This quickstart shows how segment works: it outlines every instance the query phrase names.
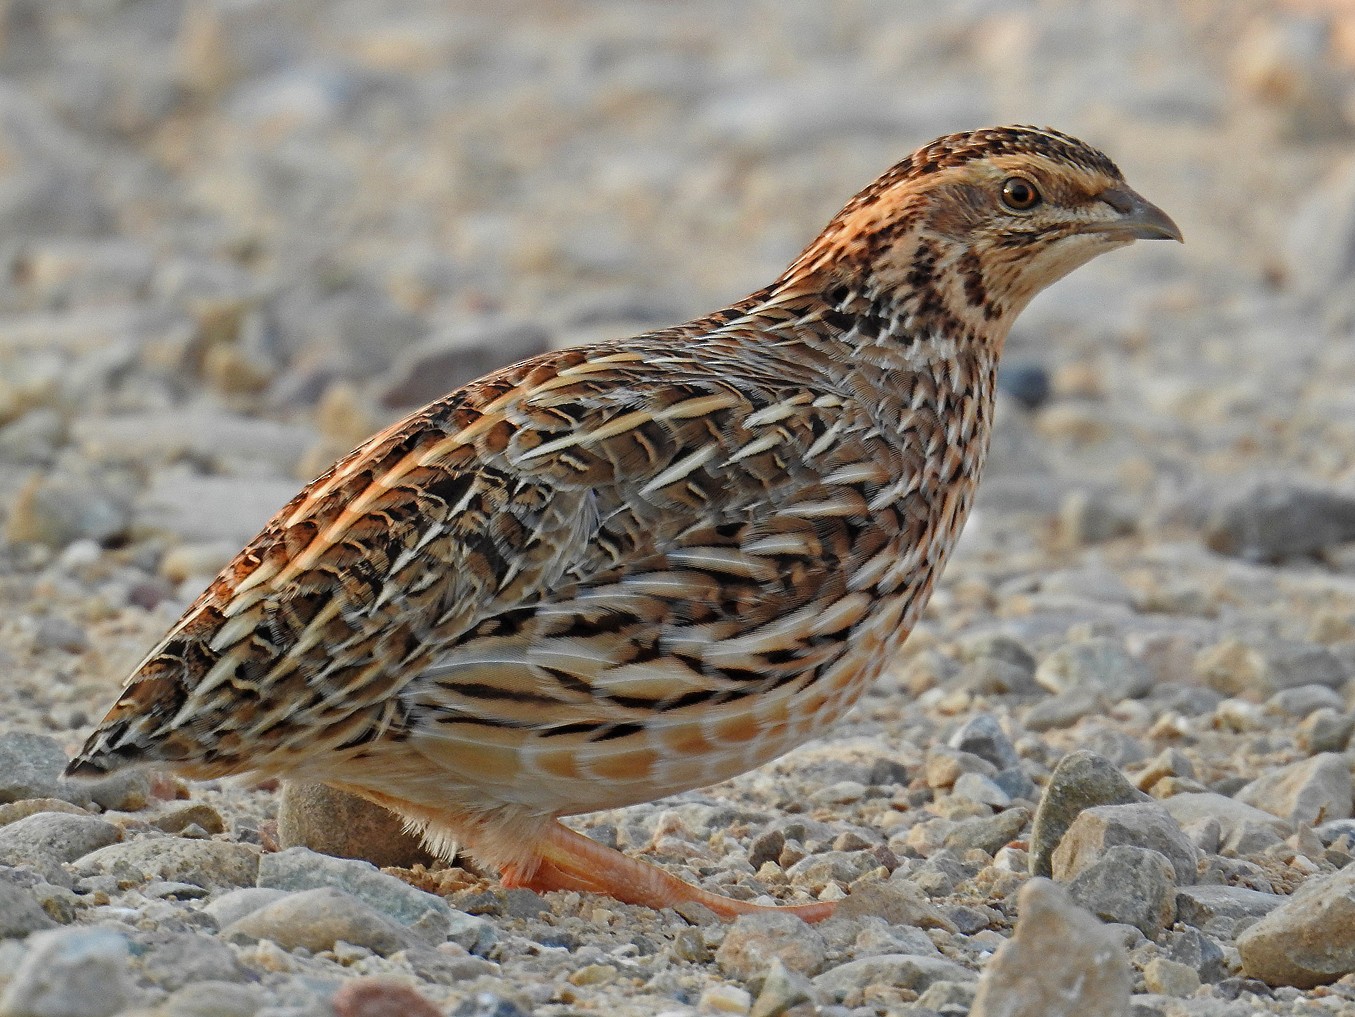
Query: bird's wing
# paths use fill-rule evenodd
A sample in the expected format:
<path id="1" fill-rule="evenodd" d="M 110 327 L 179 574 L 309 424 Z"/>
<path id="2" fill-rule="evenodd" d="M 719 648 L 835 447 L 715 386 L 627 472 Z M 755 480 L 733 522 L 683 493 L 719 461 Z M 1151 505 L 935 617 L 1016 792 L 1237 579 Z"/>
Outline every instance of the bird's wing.
<path id="1" fill-rule="evenodd" d="M 646 354 L 604 346 L 547 355 L 476 382 L 379 434 L 301 492 L 223 572 L 140 666 L 71 769 L 93 771 L 147 759 L 172 760 L 199 774 L 292 767 L 297 759 L 359 748 L 409 724 L 409 714 L 484 713 L 491 701 L 555 697 L 559 705 L 537 712 L 543 723 L 598 723 L 596 704 L 707 694 L 708 679 L 687 690 L 680 675 L 667 693 L 652 670 L 637 678 L 628 671 L 622 619 L 667 612 L 692 640 L 721 640 L 734 622 L 753 627 L 834 595 L 815 578 L 850 537 L 843 519 L 863 507 L 854 482 L 827 489 L 809 451 L 842 458 L 840 406 L 814 406 L 815 393 L 773 370 L 759 378 L 744 366 L 738 387 L 705 368 L 683 372 L 685 352 L 665 353 L 665 344 Z M 611 665 L 602 687 L 615 689 L 579 713 L 581 689 L 560 697 L 561 682 L 585 681 L 602 661 Z M 879 450 L 864 442 L 857 470 L 884 476 Z M 488 660 L 513 635 L 521 668 Z"/>

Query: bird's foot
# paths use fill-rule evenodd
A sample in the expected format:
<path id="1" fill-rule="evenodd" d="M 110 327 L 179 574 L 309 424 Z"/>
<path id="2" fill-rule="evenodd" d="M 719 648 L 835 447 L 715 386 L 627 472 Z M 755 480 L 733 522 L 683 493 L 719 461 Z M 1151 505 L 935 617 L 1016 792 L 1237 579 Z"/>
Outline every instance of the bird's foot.
<path id="1" fill-rule="evenodd" d="M 508 866 L 503 870 L 502 881 L 506 887 L 522 887 L 538 891 L 569 890 L 607 895 L 623 902 L 659 909 L 687 902 L 695 902 L 705 906 L 721 918 L 732 919 L 740 915 L 763 912 L 786 912 L 809 922 L 821 921 L 831 916 L 836 905 L 832 902 L 778 906 L 759 905 L 713 893 L 679 879 L 656 865 L 623 854 L 552 821 L 542 832 L 539 863 L 530 872 L 526 867 Z"/>

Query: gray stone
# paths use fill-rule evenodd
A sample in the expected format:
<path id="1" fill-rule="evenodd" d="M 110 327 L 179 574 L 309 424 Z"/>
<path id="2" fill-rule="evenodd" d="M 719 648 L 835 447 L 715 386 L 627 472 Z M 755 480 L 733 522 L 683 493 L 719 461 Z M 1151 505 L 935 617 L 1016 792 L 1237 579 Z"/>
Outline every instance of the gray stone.
<path id="1" fill-rule="evenodd" d="M 459 945 L 471 953 L 480 956 L 487 956 L 499 940 L 498 928 L 494 923 L 484 918 L 453 909 L 450 916 L 446 937 L 448 941 Z"/>
<path id="2" fill-rule="evenodd" d="M 996 782 L 994 778 L 975 773 L 966 773 L 957 778 L 951 792 L 956 797 L 998 809 L 1004 809 L 1011 805 L 1011 798 Z"/>
<path id="3" fill-rule="evenodd" d="M 867 873 L 880 867 L 879 861 L 871 851 L 827 851 L 806 856 L 786 869 L 786 875 L 794 886 L 803 887 L 815 895 L 832 883 L 849 884 Z"/>
<path id="4" fill-rule="evenodd" d="M 1198 975 L 1202 982 L 1216 982 L 1227 976 L 1225 956 L 1219 944 L 1196 928 L 1188 926 L 1168 934 L 1163 943 L 1163 953 L 1168 959 L 1189 965 Z"/>
<path id="5" fill-rule="evenodd" d="M 1153 683 L 1151 672 L 1141 661 L 1130 655 L 1121 642 L 1114 639 L 1100 637 L 1067 643 L 1043 660 L 1035 672 L 1035 680 L 1043 687 L 1054 693 L 1065 693 L 1076 689 L 1091 688 L 1113 702 L 1129 698 L 1141 698 L 1151 691 Z"/>
<path id="6" fill-rule="evenodd" d="M 1132 981 L 1128 957 L 1114 935 L 1087 912 L 1073 904 L 1063 890 L 1048 880 L 1036 878 L 1029 880 L 1018 896 L 1018 920 L 1012 936 L 985 966 L 969 1017 L 1124 1017 L 1128 1010 Z"/>
<path id="7" fill-rule="evenodd" d="M 1039 794 L 1039 789 L 1023 768 L 1018 766 L 999 771 L 992 779 L 995 785 L 1008 795 L 1010 799 L 1021 799 L 1032 802 L 1038 800 Z"/>
<path id="8" fill-rule="evenodd" d="M 340 940 L 385 955 L 420 945 L 420 941 L 410 930 L 386 917 L 351 894 L 329 886 L 292 893 L 271 904 L 245 915 L 221 931 L 221 937 L 229 941 L 271 940 L 287 951 L 302 947 L 315 952 L 331 949 Z"/>
<path id="9" fill-rule="evenodd" d="M 1175 881 L 1182 886 L 1196 883 L 1197 851 L 1169 812 L 1155 801 L 1129 804 L 1092 807 L 1079 813 L 1054 852 L 1052 863 L 1054 878 L 1062 882 L 1075 878 L 1085 869 L 1096 863 L 1113 848 L 1124 845 L 1148 849 L 1162 855 L 1172 867 Z"/>
<path id="10" fill-rule="evenodd" d="M 528 1017 L 527 1013 L 513 1000 L 489 991 L 482 991 L 468 997 L 452 1012 L 451 1017 Z"/>
<path id="11" fill-rule="evenodd" d="M 818 975 L 826 962 L 827 946 L 823 936 L 814 928 L 793 915 L 770 912 L 739 916 L 730 927 L 714 957 L 722 972 L 731 978 L 747 979 L 764 973 L 774 958 L 779 960 L 790 970 L 808 976 Z"/>
<path id="12" fill-rule="evenodd" d="M 0 828 L 0 864 L 14 865 L 35 864 L 46 862 L 71 862 L 96 850 L 118 842 L 123 834 L 117 826 L 93 816 L 48 812 L 40 812 Z"/>
<path id="13" fill-rule="evenodd" d="M 1032 678 L 1038 662 L 1030 651 L 1020 640 L 1000 632 L 992 630 L 965 637 L 959 647 L 962 659 L 969 662 L 987 658 L 1000 660 L 1026 671 Z M 979 717 L 988 716 L 980 713 Z"/>
<path id="14" fill-rule="evenodd" d="M 1175 777 L 1194 779 L 1196 775 L 1193 765 L 1185 754 L 1174 748 L 1166 748 L 1145 766 L 1135 779 L 1135 784 L 1141 791 L 1150 792 L 1156 783 L 1166 777 Z"/>
<path id="15" fill-rule="evenodd" d="M 183 540 L 198 542 L 229 542 L 238 547 L 254 536 L 267 520 L 296 494 L 299 485 L 295 480 L 266 477 L 203 476 L 176 467 L 156 471 L 149 486 L 138 497 L 133 524 L 133 534 L 142 537 L 171 534 Z"/>
<path id="16" fill-rule="evenodd" d="M 1143 512 L 1128 500 L 1103 491 L 1080 488 L 1068 493 L 1060 505 L 1058 516 L 1059 534 L 1066 547 L 1076 547 L 1099 543 L 1134 532 Z"/>
<path id="17" fill-rule="evenodd" d="M 967 982 L 939 981 L 933 983 L 918 996 L 917 1005 L 939 1013 L 954 1014 L 969 1013 L 977 993 L 977 982 Z"/>
<path id="18" fill-rule="evenodd" d="M 1003 846 L 1018 838 L 1030 821 L 1031 815 L 1029 809 L 1017 806 L 990 817 L 976 817 L 960 821 L 945 837 L 943 842 L 945 847 L 963 850 L 977 849 L 994 856 Z"/>
<path id="19" fill-rule="evenodd" d="M 1304 717 L 1297 729 L 1296 739 L 1300 748 L 1311 754 L 1330 752 L 1343 752 L 1349 748 L 1355 735 L 1355 712 L 1341 712 L 1334 709 L 1320 707 Z"/>
<path id="20" fill-rule="evenodd" d="M 421 980 L 435 984 L 452 985 L 471 980 L 482 975 L 501 975 L 500 965 L 479 957 L 462 955 L 458 956 L 443 950 L 424 947 L 406 950 L 394 955 L 392 959 L 401 961 Z"/>
<path id="21" fill-rule="evenodd" d="M 343 792 L 323 784 L 284 781 L 278 807 L 278 841 L 282 848 L 302 847 L 324 854 L 347 859 L 360 859 L 381 867 L 410 867 L 416 864 L 433 864 L 437 859 L 425 849 L 419 836 L 406 831 L 403 820 L 391 812 L 360 797 Z"/>
<path id="22" fill-rule="evenodd" d="M 158 1008 L 165 1017 L 253 1017 L 266 1007 L 266 991 L 259 985 L 208 980 L 192 982 L 170 994 Z"/>
<path id="23" fill-rule="evenodd" d="M 1280 899 L 1281 903 L 1243 932 L 1237 943 L 1245 974 L 1273 985 L 1288 985 L 1305 989 L 1332 982 L 1355 971 L 1355 866 L 1348 866 L 1336 872 L 1311 878 L 1289 899 Z"/>
<path id="24" fill-rule="evenodd" d="M 1346 819 L 1344 820 L 1334 820 L 1320 825 L 1314 828 L 1314 832 L 1324 846 L 1330 846 L 1343 837 L 1348 838 L 1355 844 L 1355 819 Z"/>
<path id="25" fill-rule="evenodd" d="M 1143 974 L 1145 986 L 1152 993 L 1180 998 L 1192 996 L 1199 988 L 1202 983 L 1198 973 L 1192 966 L 1162 957 L 1153 957 L 1144 966 Z"/>
<path id="26" fill-rule="evenodd" d="M 386 407 L 412 407 L 424 404 L 495 369 L 547 351 L 552 347 L 551 334 L 537 325 L 511 322 L 489 322 L 433 336 L 404 350 L 386 375 L 378 382 L 380 400 Z"/>
<path id="27" fill-rule="evenodd" d="M 109 1017 L 124 1008 L 130 1000 L 132 988 L 128 972 L 128 947 L 126 939 L 117 932 L 99 928 L 67 928 L 37 933 L 30 938 L 28 951 L 0 999 L 0 1013 L 7 1017 Z"/>
<path id="28" fill-rule="evenodd" d="M 254 885 L 259 870 L 260 850 L 257 846 L 229 842 L 171 837 L 148 837 L 143 839 L 104 847 L 80 858 L 73 864 L 79 876 L 92 876 L 107 873 L 135 873 L 143 879 L 186 883 L 211 889 Z"/>
<path id="29" fill-rule="evenodd" d="M 1294 717 L 1303 718 L 1319 709 L 1339 710 L 1344 708 L 1344 699 L 1335 689 L 1319 684 L 1308 684 L 1280 690 L 1268 699 L 1265 705 L 1267 709 Z"/>
<path id="30" fill-rule="evenodd" d="M 838 904 L 834 917 L 846 919 L 876 917 L 892 926 L 901 925 L 919 929 L 938 928 L 955 931 L 953 925 L 919 887 L 905 879 L 892 878 L 888 881 L 870 882 L 854 888 L 851 893 Z"/>
<path id="31" fill-rule="evenodd" d="M 91 803 L 101 809 L 109 811 L 135 811 L 146 807 L 151 798 L 151 777 L 147 772 L 132 769 L 107 775 L 100 778 L 76 778 L 62 781 L 60 793 L 67 800 L 82 804 Z"/>
<path id="32" fill-rule="evenodd" d="M 981 757 L 989 762 L 999 771 L 1020 766 L 1020 758 L 1013 744 L 995 717 L 986 713 L 978 713 L 966 720 L 947 740 L 947 744 L 953 749 Z"/>
<path id="33" fill-rule="evenodd" d="M 1195 928 L 1206 934 L 1226 940 L 1234 940 L 1239 932 L 1283 903 L 1284 899 L 1279 896 L 1241 887 L 1211 884 L 1182 887 L 1177 892 L 1177 918 L 1182 923 Z"/>
<path id="34" fill-rule="evenodd" d="M 973 981 L 975 976 L 969 969 L 938 956 L 923 956 L 908 954 L 884 954 L 854 960 L 828 970 L 813 979 L 814 988 L 826 998 L 839 1002 L 855 991 L 874 985 L 883 985 L 923 992 L 934 983 L 942 981 L 957 982 Z"/>
<path id="35" fill-rule="evenodd" d="M 1041 732 L 1071 727 L 1085 717 L 1104 714 L 1111 708 L 1116 700 L 1111 698 L 1099 688 L 1091 684 L 1072 688 L 1037 702 L 1024 715 L 1023 724 L 1031 732 Z"/>
<path id="36" fill-rule="evenodd" d="M 1216 506 L 1205 527 L 1205 542 L 1216 552 L 1255 561 L 1277 561 L 1289 557 L 1310 555 L 1329 546 L 1355 539 L 1355 497 L 1346 492 L 1318 487 L 1308 482 L 1282 479 L 1261 479 L 1224 495 Z"/>
<path id="37" fill-rule="evenodd" d="M 979 696 L 1012 695 L 1037 695 L 1041 690 L 1034 680 L 1033 666 L 1025 668 L 1006 660 L 995 657 L 979 657 L 966 663 L 953 680 L 954 686 Z"/>
<path id="38" fill-rule="evenodd" d="M 1285 250 L 1288 273 L 1296 288 L 1312 297 L 1326 298 L 1346 285 L 1355 271 L 1355 160 L 1347 159 L 1336 166 L 1327 176 L 1308 192 L 1307 197 L 1290 220 Z"/>
<path id="39" fill-rule="evenodd" d="M 1029 866 L 1032 875 L 1049 877 L 1053 872 L 1053 854 L 1060 841 L 1079 813 L 1090 807 L 1148 801 L 1147 795 L 1133 787 L 1114 765 L 1102 757 L 1088 751 L 1076 751 L 1062 758 L 1049 779 L 1037 809 L 1032 833 Z"/>
<path id="40" fill-rule="evenodd" d="M 0 804 L 28 799 L 60 797 L 60 775 L 67 762 L 66 754 L 54 739 L 46 735 L 16 731 L 0 732 Z"/>
<path id="41" fill-rule="evenodd" d="M 1243 787 L 1236 795 L 1237 800 L 1287 820 L 1296 826 L 1308 826 L 1331 820 L 1351 818 L 1354 790 L 1348 762 L 1342 754 L 1323 753 L 1267 773 Z"/>
<path id="42" fill-rule="evenodd" d="M 45 615 L 38 619 L 33 632 L 33 648 L 39 652 L 58 651 L 75 654 L 81 653 L 89 647 L 90 643 L 88 636 L 84 629 L 68 618 L 52 615 Z"/>
<path id="43" fill-rule="evenodd" d="M 885 924 L 883 920 L 868 920 L 854 923 L 830 921 L 818 927 L 828 941 L 831 949 L 839 948 L 838 935 L 845 932 L 848 936 L 855 930 L 855 936 L 849 941 L 852 958 L 888 954 L 907 954 L 927 956 L 940 956 L 939 952 L 929 933 L 924 929 L 902 924 Z M 956 931 L 953 924 L 933 910 L 941 922 L 933 927 Z M 871 885 L 889 888 L 891 883 L 876 883 Z M 834 919 L 846 918 L 839 912 L 835 912 Z M 913 886 L 913 892 L 922 893 Z M 891 884 L 895 886 L 904 886 L 908 884 Z"/>
<path id="44" fill-rule="evenodd" d="M 156 931 L 137 935 L 133 940 L 132 949 L 137 958 L 136 962 L 145 978 L 160 988 L 172 992 L 194 982 L 210 981 L 223 982 L 247 981 L 253 977 L 250 971 L 241 965 L 231 949 L 217 938 L 201 934 Z"/>
<path id="45" fill-rule="evenodd" d="M 925 776 L 928 786 L 938 790 L 952 787 L 963 774 L 970 773 L 992 777 L 997 771 L 997 767 L 980 756 L 944 746 L 934 745 L 928 751 L 925 764 Z"/>
<path id="46" fill-rule="evenodd" d="M 344 890 L 384 915 L 405 926 L 419 925 L 422 935 L 432 934 L 439 943 L 445 938 L 453 910 L 442 898 L 418 889 L 393 876 L 387 875 L 368 862 L 330 857 L 302 848 L 291 848 L 285 851 L 267 854 L 260 859 L 257 885 L 287 890 L 303 890 L 329 886 Z"/>
<path id="47" fill-rule="evenodd" d="M 1212 792 L 1188 792 L 1161 799 L 1160 804 L 1184 830 L 1195 828 L 1200 824 L 1211 821 L 1218 824 L 1218 846 L 1220 850 L 1227 849 L 1241 855 L 1249 854 L 1290 835 L 1294 831 L 1287 822 L 1259 809 L 1223 795 Z"/>
<path id="48" fill-rule="evenodd" d="M 204 906 L 203 911 L 214 919 L 219 929 L 223 928 L 244 916 L 285 897 L 289 891 L 275 888 L 253 887 L 242 887 L 237 889 L 230 890 L 215 897 Z"/>
<path id="49" fill-rule="evenodd" d="M 43 909 L 37 898 L 26 888 L 0 880 L 0 940 L 12 938 L 22 938 L 32 933 L 54 928 L 56 924 Z"/>
<path id="50" fill-rule="evenodd" d="M 1174 922 L 1176 909 L 1176 874 L 1169 860 L 1157 851 L 1129 845 L 1110 847 L 1091 864 L 1083 868 L 1066 888 L 1072 900 L 1104 921 L 1134 926 L 1149 939 L 1155 940 Z"/>
<path id="51" fill-rule="evenodd" d="M 279 475 L 294 476 L 304 454 L 317 442 L 319 435 L 312 429 L 241 415 L 214 408 L 178 408 L 126 414 L 112 417 L 81 416 L 72 423 L 71 434 L 82 454 L 90 461 L 139 464 L 142 468 L 189 459 L 222 469 L 240 462 L 265 465 Z"/>
<path id="52" fill-rule="evenodd" d="M 11 542 L 40 544 L 55 549 L 64 548 L 78 540 L 90 540 L 103 544 L 124 537 L 128 531 L 131 514 L 128 493 L 90 469 L 80 473 L 48 472 L 33 475 L 18 491 L 9 509 L 3 535 Z"/>
<path id="53" fill-rule="evenodd" d="M 788 1011 L 803 1004 L 817 1005 L 817 998 L 814 986 L 804 974 L 791 970 L 778 958 L 774 957 L 769 964 L 763 977 L 762 986 L 755 999 L 749 1012 L 749 1017 L 780 1017 Z"/>
<path id="54" fill-rule="evenodd" d="M 1237 639 L 1229 639 L 1200 651 L 1194 662 L 1194 669 L 1210 687 L 1227 695 L 1249 695 L 1259 698 L 1268 698 L 1281 690 L 1316 684 L 1340 689 L 1347 677 L 1346 670 L 1328 647 L 1296 640 L 1272 639 L 1247 642 Z"/>

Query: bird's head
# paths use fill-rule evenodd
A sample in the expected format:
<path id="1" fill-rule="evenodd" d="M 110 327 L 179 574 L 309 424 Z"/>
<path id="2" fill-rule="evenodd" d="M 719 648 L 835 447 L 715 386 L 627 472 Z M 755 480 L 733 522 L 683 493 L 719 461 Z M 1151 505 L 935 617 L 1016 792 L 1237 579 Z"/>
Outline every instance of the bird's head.
<path id="1" fill-rule="evenodd" d="M 945 136 L 917 150 L 853 198 L 786 274 L 833 298 L 847 297 L 855 307 L 889 305 L 925 328 L 928 316 L 947 317 L 1000 336 L 1036 293 L 1097 255 L 1138 239 L 1182 239 L 1179 229 L 1165 213 L 1132 190 L 1110 158 L 1079 140 L 1049 129 L 1020 126 L 987 129 Z M 853 292 L 844 295 L 844 280 L 854 280 Z"/>

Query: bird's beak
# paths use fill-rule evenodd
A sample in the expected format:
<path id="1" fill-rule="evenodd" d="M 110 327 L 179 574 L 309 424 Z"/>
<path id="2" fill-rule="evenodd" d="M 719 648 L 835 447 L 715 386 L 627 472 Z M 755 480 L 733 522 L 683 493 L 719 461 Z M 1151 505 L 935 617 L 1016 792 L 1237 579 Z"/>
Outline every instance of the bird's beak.
<path id="1" fill-rule="evenodd" d="M 1090 225 L 1086 231 L 1107 234 L 1118 239 L 1168 239 L 1183 242 L 1182 234 L 1179 228 L 1167 214 L 1134 191 L 1126 187 L 1106 189 L 1097 197 L 1117 213 L 1117 217 Z"/>

